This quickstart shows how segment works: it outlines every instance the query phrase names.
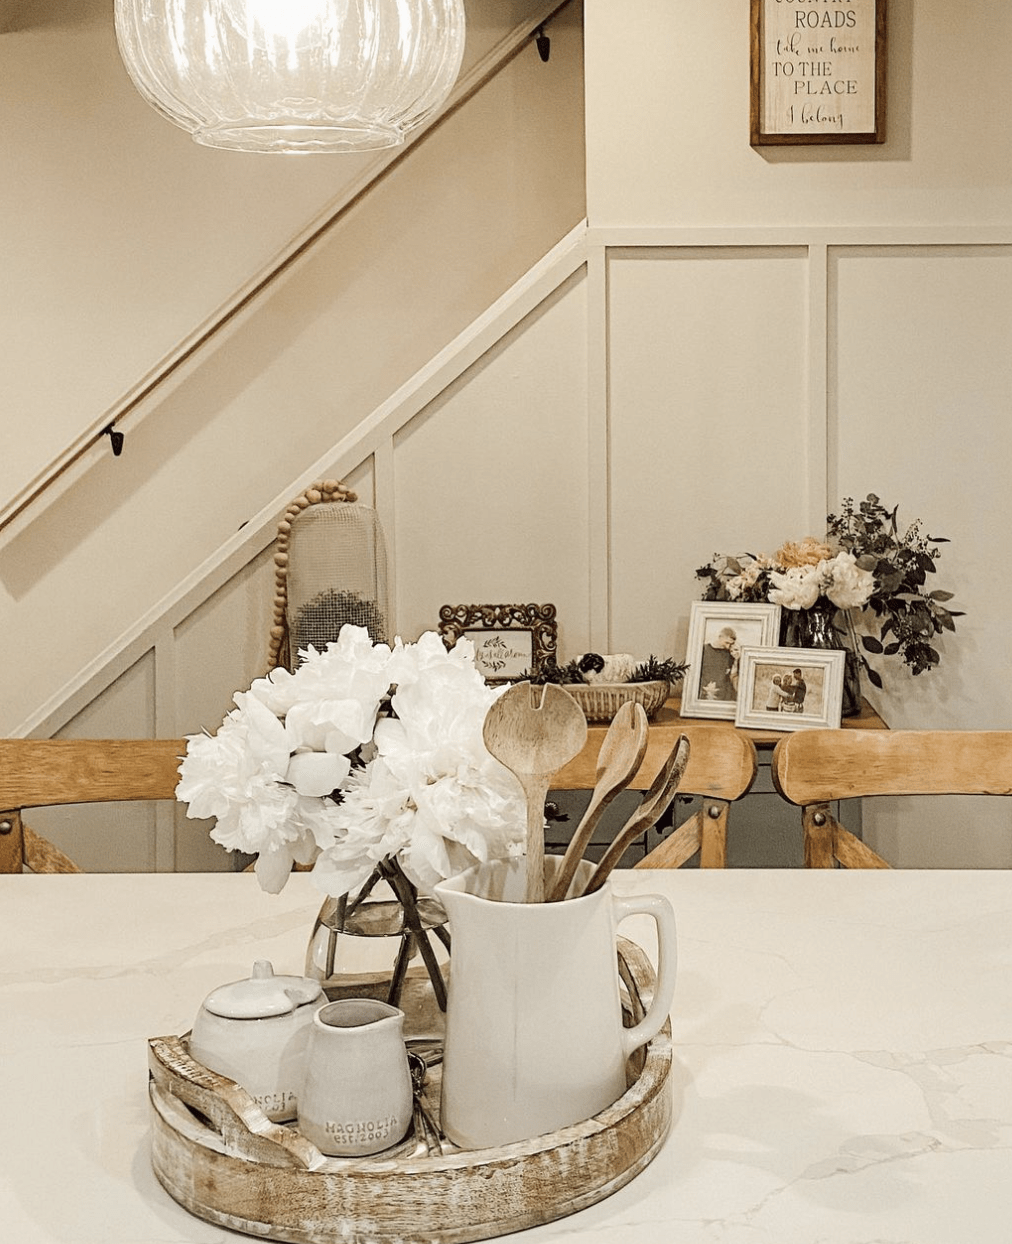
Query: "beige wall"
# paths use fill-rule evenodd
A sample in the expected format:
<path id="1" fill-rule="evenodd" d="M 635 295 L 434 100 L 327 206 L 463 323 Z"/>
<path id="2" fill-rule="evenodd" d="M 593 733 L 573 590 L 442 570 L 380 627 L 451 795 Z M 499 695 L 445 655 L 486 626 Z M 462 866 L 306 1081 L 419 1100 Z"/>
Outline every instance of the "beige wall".
<path id="1" fill-rule="evenodd" d="M 588 0 L 586 12 L 588 220 L 606 238 L 669 243 L 613 267 L 610 417 L 617 456 L 612 500 L 616 540 L 629 529 L 616 561 L 615 618 L 641 616 L 643 598 L 684 621 L 695 588 L 691 570 L 716 550 L 768 548 L 806 533 L 844 496 L 875 492 L 953 543 L 944 547 L 939 585 L 954 590 L 967 616 L 940 643 L 942 668 L 916 679 L 886 667 L 886 692 L 873 698 L 894 727 L 1010 727 L 1011 592 L 1001 570 L 1012 510 L 1006 479 L 1012 440 L 1012 132 L 1005 107 L 1012 10 L 1003 0 L 889 0 L 888 135 L 883 146 L 751 148 L 748 141 L 748 0 L 700 5 L 686 0 Z M 893 808 L 869 810 L 869 837 L 897 864 L 1012 864 L 1009 812 L 991 806 L 918 824 Z M 650 525 L 654 536 L 640 550 L 630 535 Z M 672 575 L 665 589 L 651 583 L 651 566 Z M 653 503 L 645 504 L 634 483 L 645 477 Z"/>
<path id="2" fill-rule="evenodd" d="M 149 107 L 131 84 L 116 49 L 112 0 L 44 0 L 7 4 L 0 33 L 0 289 L 0 317 L 5 361 L 0 377 L 0 508 L 122 397 L 279 254 L 377 161 L 366 154 L 303 158 L 218 151 L 198 145 Z M 463 74 L 538 6 L 535 0 L 467 0 L 468 34 Z M 500 105 L 504 123 L 516 102 Z"/>
<path id="3" fill-rule="evenodd" d="M 90 471 L 13 538 L 0 543 L 0 626 L 20 638 L 22 659 L 6 670 L 0 706 L 0 730 L 17 731 L 94 663 L 103 669 L 125 632 L 164 609 L 164 601 L 264 509 L 297 492 L 296 481 L 477 317 L 584 216 L 581 22 L 578 5 L 554 22 L 552 61 L 542 64 L 532 43 L 409 155 L 393 175 L 378 185 L 176 381 L 159 390 L 136 429 L 129 425 L 122 458 L 104 452 Z M 141 260 L 178 269 L 211 269 L 220 290 L 230 289 L 232 235 L 247 233 L 229 217 L 231 198 L 212 181 L 201 193 L 214 198 L 223 240 L 204 238 L 199 254 L 156 235 L 143 242 L 145 222 L 123 205 L 124 228 L 136 233 L 130 249 L 139 265 L 128 278 L 137 303 L 128 313 L 131 368 L 154 362 L 145 305 L 162 310 L 162 288 L 144 278 Z M 7 380 L 15 391 L 0 410 L 5 466 L 14 476 L 14 451 L 23 436 L 35 456 L 44 456 L 57 437 L 37 410 L 22 416 L 41 366 L 14 357 Z M 64 318 L 45 337 L 58 372 L 78 321 L 106 334 L 110 325 L 78 284 L 68 284 L 62 295 L 48 294 Z M 91 382 L 116 388 L 107 375 L 110 358 L 120 359 L 111 342 L 82 361 L 79 387 L 70 368 L 59 382 L 67 412 L 94 418 L 98 399 L 87 391 Z M 179 131 L 189 172 L 164 204 L 152 186 L 146 192 L 163 228 L 192 205 L 204 152 Z M 102 243 L 109 268 L 120 265 L 111 215 L 103 233 L 74 245 L 68 221 L 43 236 L 71 265 Z M 499 40 L 524 6 L 473 5 L 487 20 L 471 25 L 484 50 Z M 267 177 L 333 166 L 338 156 L 288 160 L 223 153 L 239 161 L 256 160 Z M 172 304 L 183 323 L 206 312 L 198 284 L 179 278 L 192 297 Z M 81 29 L 59 27 L 2 37 L 76 41 Z M 137 100 L 159 139 L 173 145 L 176 131 Z M 107 172 L 94 151 L 86 191 L 98 194 Z M 298 195 L 276 222 L 278 232 L 300 221 Z M 265 637 L 245 656 L 245 668 L 258 669 L 267 650 Z M 174 732 L 173 708 L 163 704 L 156 721 L 158 732 Z M 252 238 L 245 239 L 242 263 L 258 262 Z M 38 226 L 28 218 L 9 205 L 23 233 Z M 229 193 L 248 205 L 251 189 L 235 184 Z M 15 320 L 19 299 L 12 296 L 0 310 Z M 273 200 L 281 195 L 281 183 L 258 190 Z"/>
<path id="4" fill-rule="evenodd" d="M 1008 224 L 1012 219 L 1012 133 L 1005 104 L 1012 37 L 1012 7 L 1003 0 L 888 0 L 888 72 L 887 141 L 881 145 L 756 148 L 749 146 L 749 0 L 586 0 L 588 216 L 591 225 L 851 225 Z"/>
<path id="5" fill-rule="evenodd" d="M 434 624 L 440 603 L 519 598 L 557 603 L 563 656 L 591 647 L 683 656 L 695 567 L 717 550 L 771 547 L 816 528 L 843 495 L 874 491 L 952 542 L 943 552 L 940 578 L 968 614 L 944 641 L 942 670 L 915 680 L 891 673 L 877 704 L 893 726 L 1008 726 L 1010 592 L 1000 571 L 1012 506 L 1005 483 L 1012 370 L 1007 346 L 1012 319 L 1009 129 L 1000 118 L 1009 14 L 997 1 L 890 0 L 890 137 L 882 147 L 754 152 L 747 143 L 748 0 L 586 0 L 587 199 L 590 227 L 573 262 L 560 263 L 516 293 L 516 307 L 455 345 L 415 410 L 405 399 L 381 426 L 332 443 L 334 470 L 354 472 L 382 512 L 395 552 L 397 628 L 408 637 Z M 155 643 L 153 698 L 161 733 L 213 725 L 255 662 L 250 634 L 267 585 L 261 549 L 228 546 L 226 531 L 244 511 L 234 490 L 215 533 L 191 514 L 177 545 L 162 538 L 166 581 L 177 582 L 195 546 L 220 566 L 101 667 L 124 675 L 106 694 L 132 704 L 150 674 L 144 643 Z M 896 809 L 869 809 L 868 838 L 902 866 L 1010 866 L 1010 817 L 1003 804 L 984 815 L 912 818 Z M 258 382 L 281 400 L 294 383 L 322 405 L 361 379 L 298 348 L 334 327 L 324 318 L 302 326 L 284 372 Z M 41 541 L 0 566 L 23 621 L 44 619 L 51 651 L 60 629 L 31 607 L 60 566 Z M 152 567 L 120 568 L 106 532 L 87 536 L 123 602 L 121 582 L 150 585 Z M 295 447 L 258 481 L 259 496 L 308 463 Z M 195 837 L 155 849 L 184 866 L 203 857 Z M 21 707 L 43 699 L 35 669 L 16 675 Z M 66 661 L 45 685 L 58 690 L 80 665 Z M 234 386 L 247 374 L 240 365 L 221 370 L 221 383 Z M 187 399 L 195 422 L 213 386 Z M 406 286 L 378 286 L 374 309 Z M 239 333 L 238 360 L 257 338 Z M 66 722 L 55 709 L 40 726 Z M 213 451 L 227 462 L 229 438 Z M 105 620 L 95 597 L 89 619 Z"/>

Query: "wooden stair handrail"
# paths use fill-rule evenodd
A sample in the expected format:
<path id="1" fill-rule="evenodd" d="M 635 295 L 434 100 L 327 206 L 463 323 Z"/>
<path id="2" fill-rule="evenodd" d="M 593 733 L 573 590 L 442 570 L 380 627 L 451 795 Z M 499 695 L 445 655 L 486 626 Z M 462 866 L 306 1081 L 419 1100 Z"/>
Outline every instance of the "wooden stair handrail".
<path id="1" fill-rule="evenodd" d="M 0 543 L 10 527 L 20 528 L 29 513 L 67 475 L 84 472 L 91 463 L 86 461 L 110 432 L 127 431 L 121 426 L 186 365 L 196 360 L 240 314 L 246 312 L 275 281 L 306 256 L 334 225 L 350 213 L 373 188 L 383 181 L 416 146 L 454 114 L 503 69 L 535 38 L 539 28 L 557 16 L 573 0 L 546 0 L 537 13 L 521 23 L 457 81 L 443 109 L 416 128 L 404 145 L 379 154 L 356 180 L 260 272 L 156 364 L 153 369 L 96 420 L 8 502 L 0 508 Z"/>

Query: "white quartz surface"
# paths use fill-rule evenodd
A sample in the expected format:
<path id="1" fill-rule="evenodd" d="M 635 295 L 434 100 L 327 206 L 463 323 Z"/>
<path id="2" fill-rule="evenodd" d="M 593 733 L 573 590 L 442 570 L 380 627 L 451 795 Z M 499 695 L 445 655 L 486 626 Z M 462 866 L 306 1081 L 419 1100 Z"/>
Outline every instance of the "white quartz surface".
<path id="1" fill-rule="evenodd" d="M 664 892 L 674 904 L 679 928 L 679 978 L 673 1011 L 675 1122 L 659 1157 L 629 1185 L 589 1210 L 509 1238 L 532 1244 L 577 1240 L 605 1244 L 1008 1244 L 1012 1239 L 1012 876 L 1007 872 L 680 871 L 619 873 L 615 889 Z M 145 1039 L 187 1031 L 203 997 L 216 985 L 248 975 L 254 958 L 272 958 L 277 971 L 299 972 L 319 897 L 306 876 L 297 874 L 279 897 L 262 894 L 251 874 L 0 877 L 0 1066 L 6 1082 L 0 1112 L 0 1239 L 18 1244 L 222 1244 L 247 1238 L 191 1217 L 162 1191 L 151 1172 Z M 649 946 L 649 925 L 630 922 L 622 931 Z"/>

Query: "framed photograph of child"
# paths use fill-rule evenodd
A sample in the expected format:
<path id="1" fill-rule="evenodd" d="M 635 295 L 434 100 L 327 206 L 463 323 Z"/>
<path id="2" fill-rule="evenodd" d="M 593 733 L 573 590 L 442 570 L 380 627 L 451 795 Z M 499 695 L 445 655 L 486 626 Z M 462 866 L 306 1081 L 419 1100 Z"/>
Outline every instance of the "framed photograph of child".
<path id="1" fill-rule="evenodd" d="M 793 731 L 809 728 L 838 728 L 841 724 L 845 653 L 840 651 L 794 648 L 748 647 L 741 650 L 739 670 L 739 690 L 735 718 L 736 726 L 782 731 Z"/>
<path id="2" fill-rule="evenodd" d="M 682 684 L 681 715 L 687 717 L 703 717 L 734 720 L 738 697 L 740 652 L 745 647 L 773 647 L 779 640 L 781 606 L 771 604 L 695 601 L 691 604 L 686 658 L 689 668 Z"/>

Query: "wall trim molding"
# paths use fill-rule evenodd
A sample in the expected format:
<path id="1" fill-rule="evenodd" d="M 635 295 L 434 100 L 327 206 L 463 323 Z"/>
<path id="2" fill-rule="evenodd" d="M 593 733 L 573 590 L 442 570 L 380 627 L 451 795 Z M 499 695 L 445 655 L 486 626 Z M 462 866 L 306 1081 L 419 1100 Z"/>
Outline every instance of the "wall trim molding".
<path id="1" fill-rule="evenodd" d="M 82 478 L 109 450 L 104 434 L 111 426 L 126 434 L 136 429 L 210 354 L 228 339 L 256 309 L 311 258 L 317 244 L 360 202 L 364 195 L 393 172 L 415 148 L 507 66 L 528 45 L 538 29 L 567 7 L 573 0 L 544 0 L 535 16 L 518 24 L 459 78 L 441 112 L 423 123 L 403 146 L 380 153 L 365 166 L 359 175 L 256 273 L 159 361 L 112 405 L 89 423 L 82 433 L 0 509 L 0 547 L 4 546 Z"/>
<path id="2" fill-rule="evenodd" d="M 374 463 L 376 500 L 389 541 L 393 539 L 394 525 L 392 446 L 394 436 L 586 264 L 586 224 L 582 221 L 465 330 L 350 432 L 279 493 L 223 545 L 16 728 L 12 737 L 51 737 L 153 648 L 174 644 L 173 630 L 273 543 L 278 522 L 289 501 L 322 476 L 345 477 L 371 459 Z M 179 731 L 168 713 L 174 697 L 156 689 L 156 703 L 162 708 L 156 717 L 157 735 L 171 738 Z M 391 587 L 397 571 L 391 558 Z"/>
<path id="3" fill-rule="evenodd" d="M 835 498 L 836 485 L 829 450 L 834 415 L 827 345 L 832 333 L 832 267 L 844 252 L 937 250 L 953 252 L 978 247 L 994 253 L 1012 245 L 1012 227 L 843 228 L 592 228 L 582 221 L 451 343 L 280 493 L 219 549 L 15 729 L 14 736 L 48 737 L 58 731 L 151 650 L 155 650 L 158 671 L 172 679 L 175 628 L 269 547 L 285 505 L 314 480 L 328 475 L 345 477 L 367 465 L 371 468 L 377 507 L 391 543 L 396 523 L 394 441 L 399 432 L 581 270 L 588 282 L 587 362 L 588 422 L 587 466 L 591 500 L 587 518 L 591 573 L 587 598 L 589 631 L 602 651 L 608 647 L 611 632 L 609 571 L 610 515 L 608 312 L 608 263 L 649 251 L 723 248 L 746 252 L 796 250 L 808 256 L 808 459 L 813 467 L 806 504 L 815 523 Z M 156 687 L 156 733 L 170 738 L 178 732 L 172 687 Z M 391 583 L 396 575 L 395 559 L 390 556 Z"/>

